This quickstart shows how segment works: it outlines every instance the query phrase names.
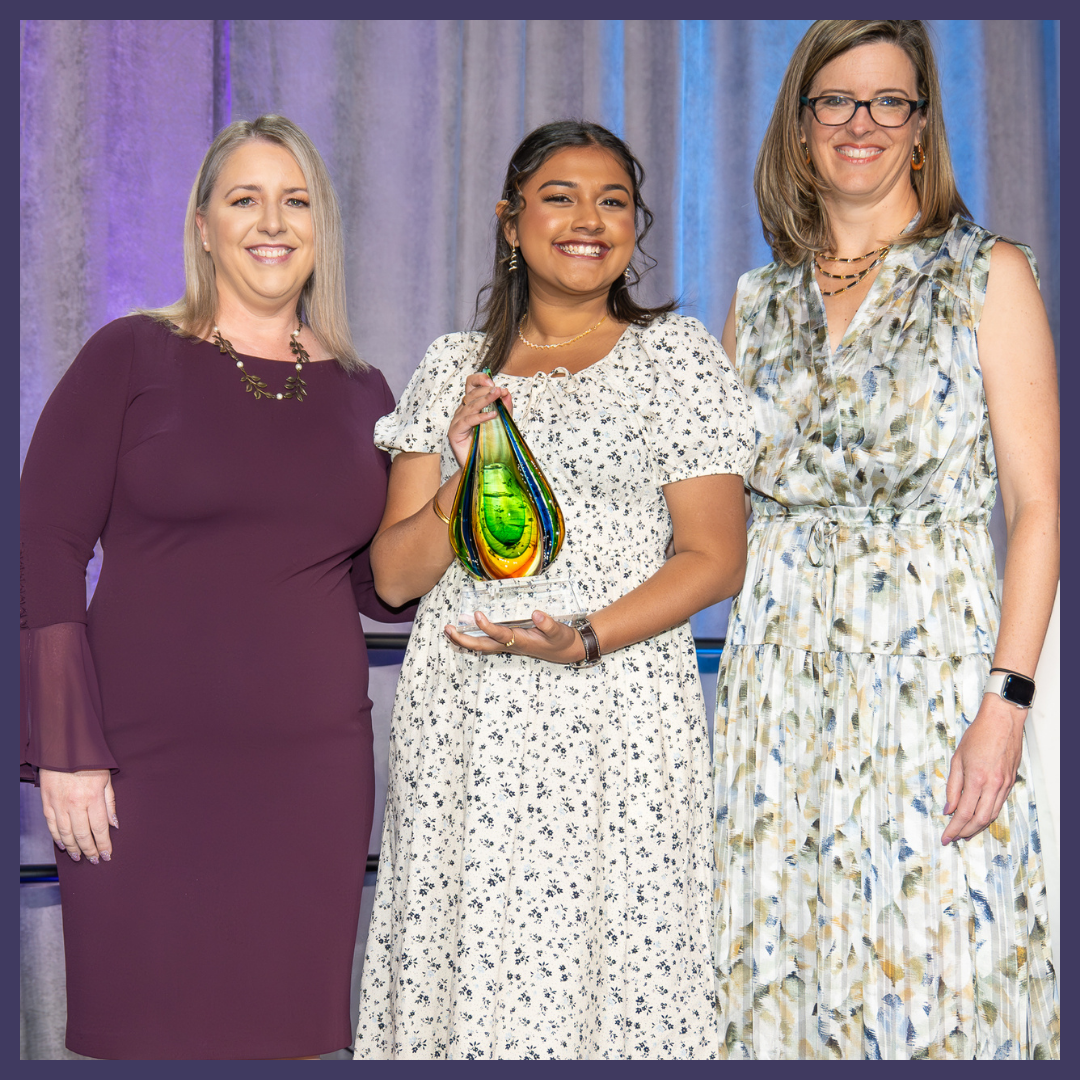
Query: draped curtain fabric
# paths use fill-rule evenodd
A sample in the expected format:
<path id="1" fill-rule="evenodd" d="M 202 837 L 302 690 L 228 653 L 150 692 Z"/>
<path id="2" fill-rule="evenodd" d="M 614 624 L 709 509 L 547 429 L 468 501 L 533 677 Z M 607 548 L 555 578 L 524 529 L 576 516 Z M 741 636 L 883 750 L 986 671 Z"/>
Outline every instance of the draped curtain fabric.
<path id="1" fill-rule="evenodd" d="M 572 116 L 594 119 L 625 137 L 646 168 L 644 196 L 657 218 L 645 246 L 657 263 L 641 288 L 650 301 L 673 295 L 719 337 L 738 274 L 768 260 L 751 187 L 754 161 L 787 60 L 810 21 L 25 21 L 21 23 L 21 450 L 24 454 L 44 400 L 92 331 L 134 307 L 169 303 L 182 292 L 181 230 L 189 187 L 212 135 L 231 119 L 281 112 L 305 128 L 325 157 L 340 197 L 345 221 L 350 319 L 357 347 L 399 394 L 430 341 L 472 322 L 476 294 L 490 272 L 495 208 L 508 156 L 527 130 L 550 119 Z M 1058 338 L 1058 25 L 1049 21 L 933 22 L 943 82 L 944 108 L 960 188 L 979 223 L 1035 247 L 1054 334 Z M 23 1057 L 70 1057 L 63 1049 L 62 952 L 53 886 L 23 887 Z M 53 848 L 39 823 L 35 792 L 24 791 L 22 862 L 52 862 Z M 377 738 L 384 746 L 395 668 L 373 669 Z M 723 635 L 726 604 L 694 619 L 698 634 Z"/>

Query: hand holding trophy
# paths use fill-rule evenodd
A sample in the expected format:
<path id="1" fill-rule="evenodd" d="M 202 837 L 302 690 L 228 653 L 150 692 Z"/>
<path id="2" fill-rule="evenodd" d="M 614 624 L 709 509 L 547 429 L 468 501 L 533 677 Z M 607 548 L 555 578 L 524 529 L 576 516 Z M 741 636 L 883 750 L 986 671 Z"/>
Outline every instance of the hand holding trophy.
<path id="1" fill-rule="evenodd" d="M 558 555 L 565 536 L 563 515 L 548 481 L 500 398 L 496 398 L 484 411 L 498 413 L 495 419 L 476 425 L 449 520 L 449 539 L 456 556 L 473 579 L 462 588 L 457 629 L 471 635 L 483 634 L 473 615 L 482 610 L 491 621 L 511 628 L 533 626 L 532 611 L 543 610 L 559 621 L 571 623 L 584 613 L 569 579 L 541 578 Z"/>

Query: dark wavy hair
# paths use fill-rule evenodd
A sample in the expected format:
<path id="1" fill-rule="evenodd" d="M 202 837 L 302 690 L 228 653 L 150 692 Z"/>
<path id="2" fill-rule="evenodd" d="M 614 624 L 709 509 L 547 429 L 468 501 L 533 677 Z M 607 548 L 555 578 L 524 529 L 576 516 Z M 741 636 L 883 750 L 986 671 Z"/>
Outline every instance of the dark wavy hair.
<path id="1" fill-rule="evenodd" d="M 632 179 L 632 195 L 635 208 L 636 249 L 640 256 L 639 266 L 630 263 L 631 280 L 621 274 L 610 287 L 607 299 L 607 312 L 612 319 L 647 327 L 657 316 L 675 309 L 677 303 L 674 299 L 656 307 L 645 307 L 635 302 L 630 291 L 656 263 L 641 246 L 652 224 L 653 216 L 640 195 L 645 170 L 624 141 L 602 126 L 585 120 L 566 119 L 542 125 L 526 135 L 513 154 L 508 166 L 501 196 L 506 205 L 495 224 L 495 253 L 491 280 L 481 288 L 477 296 L 475 324 L 485 335 L 477 370 L 489 367 L 494 374 L 503 367 L 508 357 L 519 326 L 529 307 L 529 288 L 522 255 L 518 250 L 519 269 L 512 274 L 508 268 L 512 250 L 504 234 L 506 225 L 520 215 L 525 205 L 520 189 L 554 153 L 567 148 L 596 146 L 612 153 Z"/>

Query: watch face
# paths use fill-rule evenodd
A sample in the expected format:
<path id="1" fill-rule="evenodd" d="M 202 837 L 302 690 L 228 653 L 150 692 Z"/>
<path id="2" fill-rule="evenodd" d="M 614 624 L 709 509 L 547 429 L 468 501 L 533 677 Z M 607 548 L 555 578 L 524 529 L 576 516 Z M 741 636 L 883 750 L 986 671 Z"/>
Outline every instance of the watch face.
<path id="1" fill-rule="evenodd" d="M 1000 695 L 1006 700 L 1019 707 L 1026 708 L 1030 707 L 1034 698 L 1035 686 L 1033 680 L 1014 674 L 1008 674 L 1004 681 Z"/>

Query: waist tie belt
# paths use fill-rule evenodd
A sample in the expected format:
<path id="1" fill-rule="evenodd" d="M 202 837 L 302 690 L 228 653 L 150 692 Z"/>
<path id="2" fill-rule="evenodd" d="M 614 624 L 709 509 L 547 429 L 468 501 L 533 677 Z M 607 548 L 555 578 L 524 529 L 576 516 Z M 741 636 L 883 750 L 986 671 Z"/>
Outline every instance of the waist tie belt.
<path id="1" fill-rule="evenodd" d="M 888 506 L 881 507 L 806 504 L 789 507 L 773 503 L 766 509 L 759 504 L 754 505 L 755 524 L 760 520 L 762 524 L 787 521 L 799 527 L 809 525 L 806 546 L 807 563 L 818 571 L 815 582 L 815 595 L 825 623 L 827 639 L 831 641 L 837 588 L 837 568 L 839 556 L 839 535 L 842 528 L 883 526 L 906 531 L 924 530 L 945 525 L 969 525 L 987 527 L 990 512 L 982 508 L 944 507 L 905 509 Z"/>

